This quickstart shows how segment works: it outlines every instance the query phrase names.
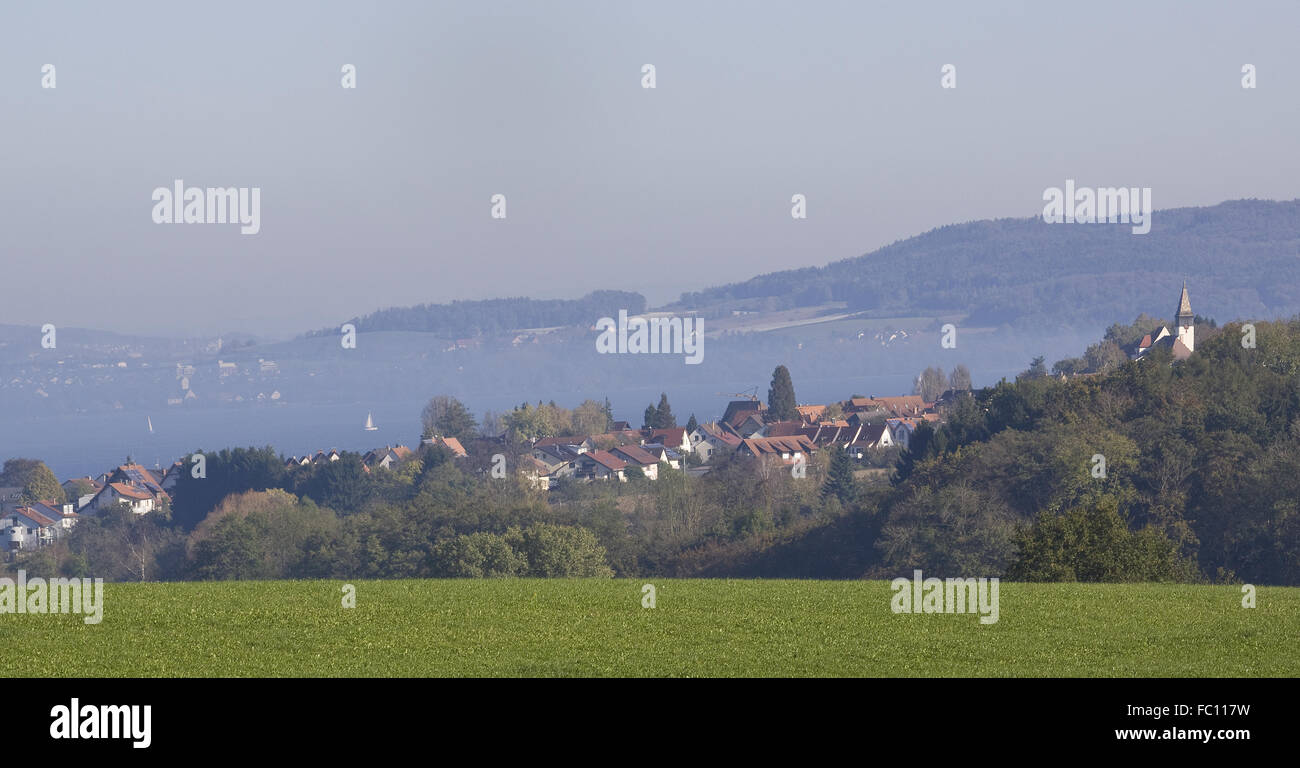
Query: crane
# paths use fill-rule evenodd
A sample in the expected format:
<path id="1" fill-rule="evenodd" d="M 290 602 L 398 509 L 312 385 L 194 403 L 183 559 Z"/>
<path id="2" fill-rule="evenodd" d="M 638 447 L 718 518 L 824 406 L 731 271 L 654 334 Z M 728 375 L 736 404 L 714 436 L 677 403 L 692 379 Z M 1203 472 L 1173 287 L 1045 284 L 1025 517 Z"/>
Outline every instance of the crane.
<path id="1" fill-rule="evenodd" d="M 756 395 L 757 385 L 748 392 L 735 393 L 717 392 L 715 395 L 737 397 L 742 397 L 748 399 L 753 402 L 760 402 L 760 398 Z"/>

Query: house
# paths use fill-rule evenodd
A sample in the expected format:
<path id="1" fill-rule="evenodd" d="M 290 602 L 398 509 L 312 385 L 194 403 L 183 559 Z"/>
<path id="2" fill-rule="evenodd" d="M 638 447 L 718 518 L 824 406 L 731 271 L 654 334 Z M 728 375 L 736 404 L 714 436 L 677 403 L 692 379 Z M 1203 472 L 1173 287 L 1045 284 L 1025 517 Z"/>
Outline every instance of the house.
<path id="1" fill-rule="evenodd" d="M 578 453 L 584 453 L 596 449 L 595 441 L 589 436 L 563 436 L 561 437 L 549 437 L 541 438 L 533 443 L 533 447 L 559 445 L 569 447 L 573 449 Z"/>
<path id="2" fill-rule="evenodd" d="M 751 437 L 788 437 L 804 433 L 806 428 L 816 432 L 816 427 L 807 427 L 802 421 L 796 420 L 788 421 L 770 421 L 765 423 L 761 429 L 754 433 Z"/>
<path id="3" fill-rule="evenodd" d="M 651 443 L 647 443 L 640 446 L 643 450 L 655 457 L 656 461 L 668 464 L 672 469 L 682 469 L 682 455 L 671 448 L 665 446 L 660 444 Z"/>
<path id="4" fill-rule="evenodd" d="M 844 420 L 839 420 L 832 422 L 821 422 L 810 435 L 807 429 L 800 433 L 809 438 L 815 447 L 846 446 L 856 441 L 862 429 L 863 424 Z"/>
<path id="5" fill-rule="evenodd" d="M 88 504 L 103 487 L 103 483 L 88 476 L 66 481 L 62 484 L 66 496 L 73 504 L 75 509 L 80 509 Z M 89 487 L 89 492 L 82 494 L 78 491 L 83 485 Z"/>
<path id="6" fill-rule="evenodd" d="M 87 509 L 100 512 L 112 509 L 124 502 L 134 514 L 145 514 L 158 508 L 160 500 L 167 495 L 160 490 L 156 493 L 146 487 L 118 482 L 110 482 L 86 505 Z"/>
<path id="7" fill-rule="evenodd" d="M 163 490 L 170 494 L 179 480 L 180 476 L 185 470 L 185 465 L 183 461 L 175 461 L 163 472 L 160 483 Z"/>
<path id="8" fill-rule="evenodd" d="M 724 455 L 733 451 L 741 444 L 741 438 L 731 432 L 720 429 L 716 424 L 701 425 L 689 436 L 692 442 L 693 452 L 707 464 L 716 451 L 721 451 Z"/>
<path id="9" fill-rule="evenodd" d="M 52 501 L 40 501 L 29 505 L 31 509 L 54 521 L 58 532 L 63 532 L 71 529 L 76 523 L 79 518 L 75 511 L 75 503 L 59 503 Z"/>
<path id="10" fill-rule="evenodd" d="M 796 406 L 796 410 L 802 422 L 807 425 L 814 425 L 822 420 L 828 408 L 826 405 L 804 405 L 802 406 Z"/>
<path id="11" fill-rule="evenodd" d="M 762 403 L 756 399 L 752 400 L 734 400 L 729 402 L 727 407 L 724 412 L 721 422 L 726 423 L 730 423 L 735 419 L 751 412 L 756 415 L 760 414 L 763 410 Z"/>
<path id="12" fill-rule="evenodd" d="M 7 550 L 33 549 L 51 542 L 56 539 L 62 526 L 60 520 L 53 519 L 28 506 L 19 506 L 6 511 L 0 519 L 0 541 Z"/>
<path id="13" fill-rule="evenodd" d="M 464 458 L 469 455 L 460 442 L 458 438 L 453 437 L 433 436 L 423 438 L 421 442 L 421 446 L 436 446 L 444 448 L 452 453 L 455 458 Z"/>
<path id="14" fill-rule="evenodd" d="M 106 480 L 106 484 L 119 483 L 138 486 L 144 488 L 154 494 L 163 493 L 161 472 L 157 473 L 138 464 L 126 464 L 118 467 L 110 472 Z"/>
<path id="15" fill-rule="evenodd" d="M 319 451 L 311 458 L 310 464 L 323 464 L 333 462 L 340 460 L 341 456 L 339 451 L 333 449 L 329 452 Z"/>
<path id="16" fill-rule="evenodd" d="M 552 488 L 558 483 L 560 476 L 554 473 L 548 465 L 528 455 L 522 459 L 519 470 L 529 481 L 535 489 L 548 490 Z"/>
<path id="17" fill-rule="evenodd" d="M 814 451 L 815 447 L 809 439 L 802 435 L 788 437 L 748 438 L 743 440 L 738 450 L 743 454 L 757 458 L 778 458 L 783 462 L 789 463 L 809 455 Z"/>
<path id="18" fill-rule="evenodd" d="M 854 460 L 861 460 L 866 458 L 868 452 L 886 449 L 894 445 L 889 425 L 885 424 L 877 425 L 863 425 L 856 440 L 848 445 L 847 449 Z"/>
<path id="19" fill-rule="evenodd" d="M 737 400 L 729 403 L 720 422 L 722 426 L 738 436 L 743 438 L 751 436 L 762 428 L 764 422 L 762 402 L 755 400 Z"/>
<path id="20" fill-rule="evenodd" d="M 573 476 L 576 472 L 578 458 L 588 451 L 579 452 L 574 446 L 558 445 L 553 444 L 540 446 L 534 445 L 531 452 L 531 458 L 542 465 L 545 470 L 544 474 L 550 475 L 556 478 Z"/>
<path id="21" fill-rule="evenodd" d="M 642 443 L 660 444 L 679 453 L 688 453 L 693 449 L 684 427 L 672 427 L 674 428 L 654 429 L 645 431 Z"/>
<path id="22" fill-rule="evenodd" d="M 390 469 L 414 456 L 414 452 L 410 448 L 400 445 L 393 447 L 388 445 L 383 449 L 377 449 L 367 452 L 363 457 L 363 464 L 369 467 L 381 467 Z"/>
<path id="23" fill-rule="evenodd" d="M 625 470 L 628 464 L 608 451 L 596 450 L 582 453 L 577 462 L 577 469 L 576 476 L 581 478 L 590 479 L 626 481 Z"/>
<path id="24" fill-rule="evenodd" d="M 912 419 L 895 418 L 886 420 L 886 424 L 889 428 L 890 432 L 891 441 L 903 450 L 909 450 L 911 436 L 920 422 Z"/>
<path id="25" fill-rule="evenodd" d="M 614 448 L 611 453 L 631 466 L 639 466 L 648 480 L 658 480 L 659 460 L 655 455 L 636 445 L 627 445 Z"/>
<path id="26" fill-rule="evenodd" d="M 593 450 L 602 448 L 608 450 L 618 446 L 633 444 L 638 444 L 643 440 L 642 432 L 638 430 L 619 430 L 588 436 Z"/>

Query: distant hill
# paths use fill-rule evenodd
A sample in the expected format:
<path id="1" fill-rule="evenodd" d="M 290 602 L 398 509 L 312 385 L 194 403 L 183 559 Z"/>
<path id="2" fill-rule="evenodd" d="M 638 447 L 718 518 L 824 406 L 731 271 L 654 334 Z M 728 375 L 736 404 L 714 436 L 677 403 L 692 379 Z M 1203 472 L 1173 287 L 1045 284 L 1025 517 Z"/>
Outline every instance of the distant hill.
<path id="1" fill-rule="evenodd" d="M 386 308 L 345 322 L 354 324 L 358 332 L 411 331 L 435 333 L 450 338 L 494 334 L 516 329 L 579 325 L 586 328 L 602 316 L 616 316 L 620 308 L 635 313 L 644 312 L 646 305 L 645 297 L 638 293 L 619 291 L 595 291 L 579 299 L 542 300 L 525 298 L 509 298 L 471 301 L 455 301 L 449 304 L 425 304 L 409 307 Z M 339 330 L 337 326 L 310 332 L 308 336 L 336 335 Z"/>
<path id="2" fill-rule="evenodd" d="M 845 302 L 849 311 L 869 311 L 875 316 L 965 313 L 967 325 L 1058 326 L 1108 323 L 1133 317 L 1141 310 L 1171 316 L 1182 279 L 1187 276 L 1195 312 L 1220 319 L 1278 317 L 1300 313 L 1300 200 L 1284 202 L 1239 199 L 1210 207 L 1156 210 L 1149 234 L 1135 236 L 1125 224 L 1046 224 L 1039 218 L 989 220 L 945 226 L 867 254 L 827 265 L 761 275 L 742 282 L 683 294 L 681 300 L 666 308 L 719 313 L 723 310 L 750 309 L 770 311 Z"/>

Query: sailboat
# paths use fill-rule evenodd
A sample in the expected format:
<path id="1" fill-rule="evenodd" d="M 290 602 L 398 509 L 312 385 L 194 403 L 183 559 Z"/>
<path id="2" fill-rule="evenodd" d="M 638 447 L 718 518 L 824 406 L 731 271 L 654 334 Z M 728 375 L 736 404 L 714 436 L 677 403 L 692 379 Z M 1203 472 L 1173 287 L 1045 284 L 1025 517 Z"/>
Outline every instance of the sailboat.
<path id="1" fill-rule="evenodd" d="M 149 433 L 153 433 L 154 431 L 151 420 L 151 417 L 147 417 L 148 429 Z"/>
<path id="2" fill-rule="evenodd" d="M 366 431 L 377 431 L 378 427 L 374 424 L 372 414 L 368 413 L 366 423 L 364 429 Z"/>

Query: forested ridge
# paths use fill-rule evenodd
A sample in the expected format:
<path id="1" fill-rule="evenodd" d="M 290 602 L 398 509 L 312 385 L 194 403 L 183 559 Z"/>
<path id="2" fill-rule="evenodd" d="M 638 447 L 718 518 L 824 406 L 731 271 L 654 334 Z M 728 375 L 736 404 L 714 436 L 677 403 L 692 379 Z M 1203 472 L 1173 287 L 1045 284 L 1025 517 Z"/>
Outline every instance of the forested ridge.
<path id="1" fill-rule="evenodd" d="M 1163 299 L 1188 277 L 1196 306 L 1224 320 L 1287 317 L 1300 311 L 1300 201 L 1237 200 L 1209 207 L 1155 210 L 1150 234 L 1136 235 L 1124 224 L 1046 224 L 1039 218 L 984 220 L 941 227 L 859 256 L 816 267 L 765 274 L 740 282 L 683 294 L 674 307 L 705 308 L 717 305 L 783 309 L 841 300 L 849 309 L 901 315 L 967 312 L 966 325 L 1028 324 L 1051 327 L 1105 324 L 1139 310 L 1169 315 L 1171 307 L 1149 305 L 1154 295 Z"/>

